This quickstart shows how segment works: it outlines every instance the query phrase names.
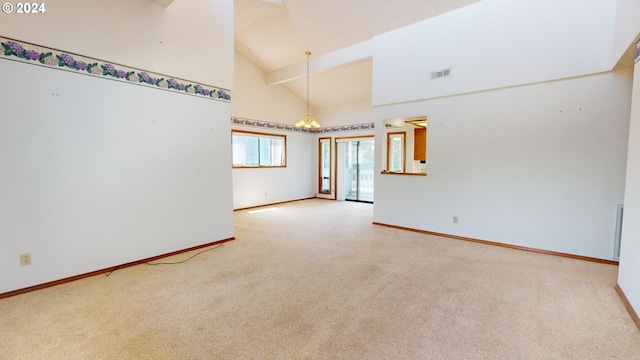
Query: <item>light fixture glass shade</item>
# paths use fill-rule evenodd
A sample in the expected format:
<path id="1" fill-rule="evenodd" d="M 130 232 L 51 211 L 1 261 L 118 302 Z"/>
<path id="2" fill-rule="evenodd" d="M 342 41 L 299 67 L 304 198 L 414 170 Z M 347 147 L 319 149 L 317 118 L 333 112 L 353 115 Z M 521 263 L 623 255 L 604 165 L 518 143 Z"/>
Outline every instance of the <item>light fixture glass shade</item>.
<path id="1" fill-rule="evenodd" d="M 307 113 L 304 117 L 297 122 L 295 124 L 296 127 L 313 128 L 318 128 L 321 126 L 320 125 L 315 119 L 311 118 L 309 113 Z"/>
<path id="2" fill-rule="evenodd" d="M 309 60 L 311 53 L 310 51 L 306 51 L 305 54 L 307 57 L 307 99 L 306 97 L 307 112 L 305 116 L 301 119 L 295 123 L 295 127 L 314 128 L 319 128 L 320 124 L 313 118 L 311 118 L 309 108 Z"/>

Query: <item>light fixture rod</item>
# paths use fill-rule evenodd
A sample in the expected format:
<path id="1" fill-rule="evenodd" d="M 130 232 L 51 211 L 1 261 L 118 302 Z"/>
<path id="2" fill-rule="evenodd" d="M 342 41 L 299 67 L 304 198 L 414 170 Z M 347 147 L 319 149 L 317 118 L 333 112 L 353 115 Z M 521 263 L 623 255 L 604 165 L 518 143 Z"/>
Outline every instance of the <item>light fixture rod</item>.
<path id="1" fill-rule="evenodd" d="M 306 99 L 307 111 L 304 117 L 295 123 L 295 127 L 314 128 L 319 128 L 320 124 L 313 118 L 311 117 L 310 110 L 309 96 L 310 90 L 310 83 L 309 79 L 310 75 L 310 60 L 311 52 L 306 50 L 305 54 L 307 57 L 307 75 L 306 73 L 307 88 Z"/>
<path id="2" fill-rule="evenodd" d="M 309 97 L 309 82 L 310 62 L 311 51 L 306 51 L 305 53 L 307 57 L 307 93 L 306 97 L 307 107 L 307 114 L 310 114 Z"/>

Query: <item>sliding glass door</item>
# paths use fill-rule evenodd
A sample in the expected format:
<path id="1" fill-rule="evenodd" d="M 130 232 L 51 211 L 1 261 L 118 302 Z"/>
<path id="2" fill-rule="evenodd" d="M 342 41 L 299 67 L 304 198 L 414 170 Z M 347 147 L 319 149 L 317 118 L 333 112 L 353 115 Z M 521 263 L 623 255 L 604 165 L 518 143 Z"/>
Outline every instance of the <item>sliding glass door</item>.
<path id="1" fill-rule="evenodd" d="M 373 202 L 374 196 L 374 138 L 369 139 L 364 139 L 349 141 L 346 142 L 344 148 L 344 175 L 345 200 L 367 202 Z"/>

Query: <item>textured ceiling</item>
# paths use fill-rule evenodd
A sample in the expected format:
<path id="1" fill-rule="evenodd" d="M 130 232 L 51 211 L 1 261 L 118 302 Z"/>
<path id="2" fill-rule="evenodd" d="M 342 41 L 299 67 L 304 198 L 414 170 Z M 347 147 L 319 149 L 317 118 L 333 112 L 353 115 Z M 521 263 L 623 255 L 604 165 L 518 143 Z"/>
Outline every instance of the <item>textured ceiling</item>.
<path id="1" fill-rule="evenodd" d="M 312 57 L 329 53 L 370 39 L 377 35 L 436 16 L 449 11 L 474 3 L 480 0 L 282 0 L 234 0 L 235 49 L 267 73 L 306 61 L 304 52 L 308 50 L 314 53 Z M 338 106 L 349 102 L 371 100 L 371 61 L 368 60 L 312 75 L 310 79 L 311 94 L 309 99 L 313 108 Z M 306 99 L 306 79 L 298 79 L 289 81 L 283 84 L 301 98 Z"/>

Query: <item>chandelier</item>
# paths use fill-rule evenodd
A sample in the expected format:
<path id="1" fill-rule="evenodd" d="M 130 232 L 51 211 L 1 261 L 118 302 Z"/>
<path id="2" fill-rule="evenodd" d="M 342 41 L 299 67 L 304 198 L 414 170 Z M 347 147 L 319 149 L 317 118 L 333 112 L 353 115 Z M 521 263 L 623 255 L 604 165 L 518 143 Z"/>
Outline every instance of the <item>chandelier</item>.
<path id="1" fill-rule="evenodd" d="M 307 93 L 306 100 L 307 110 L 305 116 L 295 123 L 295 127 L 314 128 L 319 128 L 320 124 L 313 118 L 312 118 L 310 114 L 309 99 L 309 70 L 310 58 L 311 52 L 306 50 L 305 54 L 307 57 L 307 71 L 306 75 L 307 83 Z"/>

